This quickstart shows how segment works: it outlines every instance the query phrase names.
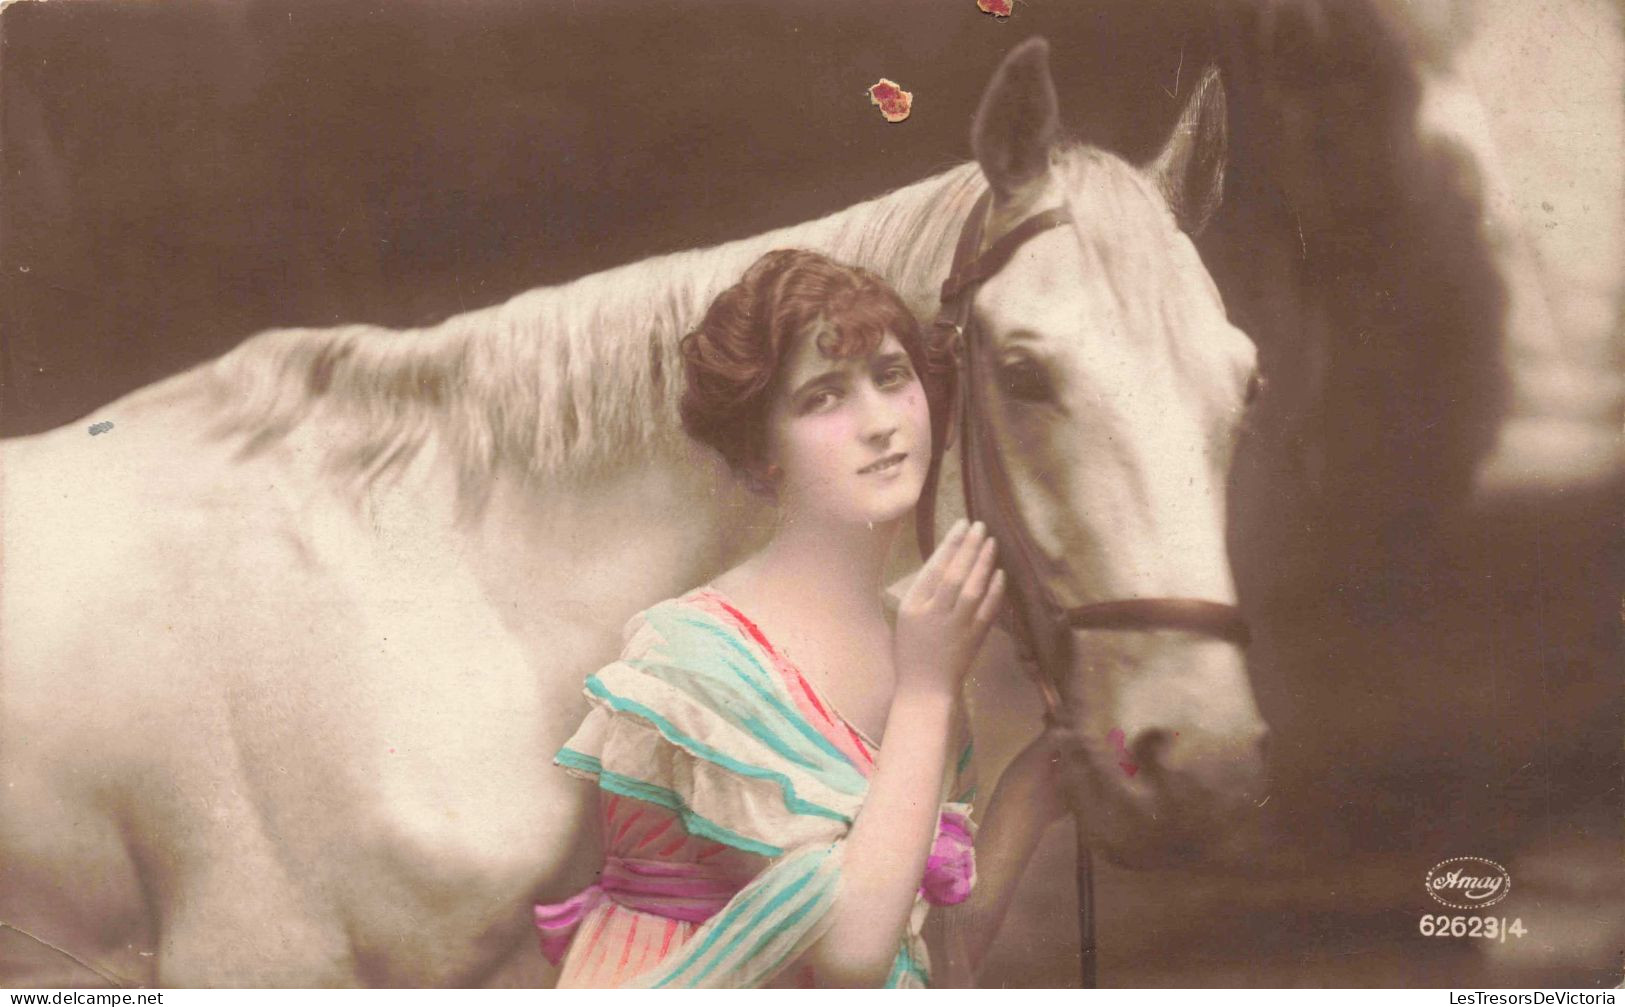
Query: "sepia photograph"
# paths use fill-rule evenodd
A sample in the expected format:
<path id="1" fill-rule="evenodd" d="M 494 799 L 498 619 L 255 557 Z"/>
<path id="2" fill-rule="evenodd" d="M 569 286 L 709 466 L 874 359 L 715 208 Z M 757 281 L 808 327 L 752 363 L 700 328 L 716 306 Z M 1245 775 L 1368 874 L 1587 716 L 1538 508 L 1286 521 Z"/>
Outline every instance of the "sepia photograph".
<path id="1" fill-rule="evenodd" d="M 16 990 L 259 988 L 1617 988 L 1625 973 L 1625 11 L 1613 0 L 550 0 L 12 0 L 0 7 L 0 987 Z"/>

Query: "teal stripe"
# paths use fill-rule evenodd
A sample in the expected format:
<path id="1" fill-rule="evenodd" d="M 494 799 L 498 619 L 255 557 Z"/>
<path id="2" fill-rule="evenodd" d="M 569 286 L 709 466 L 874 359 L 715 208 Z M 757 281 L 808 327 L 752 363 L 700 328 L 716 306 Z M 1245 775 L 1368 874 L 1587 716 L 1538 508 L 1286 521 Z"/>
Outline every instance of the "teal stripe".
<path id="1" fill-rule="evenodd" d="M 906 950 L 900 949 L 894 960 L 891 970 L 882 986 L 884 988 L 896 988 L 896 980 L 904 973 L 907 956 Z"/>
<path id="2" fill-rule="evenodd" d="M 781 932 L 793 923 L 799 923 L 802 916 L 811 911 L 820 902 L 830 902 L 834 891 L 827 886 L 795 912 L 781 927 L 776 928 L 775 932 Z M 791 955 L 805 949 L 798 946 L 798 942 L 792 942 L 783 954 L 759 974 L 765 979 L 769 979 L 777 975 Z M 833 906 L 825 906 L 826 910 Z"/>
<path id="3" fill-rule="evenodd" d="M 906 942 L 899 950 L 887 979 L 882 988 L 898 988 L 899 981 L 906 974 L 912 974 L 924 986 L 929 986 L 929 977 L 914 959 L 913 959 Z"/>
<path id="4" fill-rule="evenodd" d="M 739 656 L 755 674 L 755 682 L 748 675 L 740 677 L 812 742 L 843 764 L 850 763 L 846 756 L 803 718 L 791 697 L 786 705 L 785 687 L 780 677 L 761 662 L 733 627 L 718 622 L 715 617 L 708 614 L 685 613 L 674 620 L 704 633 L 715 643 Z M 710 661 L 695 662 L 698 667 L 709 667 Z M 763 689 L 763 685 L 777 687 L 777 694 L 771 689 Z"/>
<path id="5" fill-rule="evenodd" d="M 554 763 L 563 767 L 586 772 L 597 775 L 602 772 L 601 760 L 595 757 L 564 746 L 554 757 Z"/>
<path id="6" fill-rule="evenodd" d="M 835 760 L 837 767 L 851 771 L 846 774 L 861 777 L 850 764 L 850 759 L 830 742 L 815 726 L 807 722 L 804 716 L 790 704 L 761 685 L 742 675 L 738 679 L 783 720 L 783 725 L 792 729 L 829 758 Z M 764 741 L 775 745 L 781 743 L 776 737 L 762 736 Z M 677 670 L 691 677 L 689 668 L 669 668 L 665 670 Z M 794 757 L 799 761 L 805 758 L 797 753 Z M 815 764 L 808 762 L 809 767 L 816 768 Z M 726 705 L 712 708 L 727 709 Z"/>
<path id="7" fill-rule="evenodd" d="M 690 628 L 701 630 L 713 644 L 718 644 L 742 657 L 747 665 L 765 682 L 771 682 L 773 678 L 771 671 L 760 662 L 732 628 L 721 624 L 710 614 L 698 615 L 690 611 L 680 610 L 672 615 L 671 622 Z M 680 635 L 661 632 L 667 644 L 689 642 Z"/>
<path id="8" fill-rule="evenodd" d="M 971 763 L 973 752 L 973 742 L 968 742 L 959 757 L 957 762 L 955 771 L 957 775 L 963 775 L 967 768 Z"/>
<path id="9" fill-rule="evenodd" d="M 745 959 L 746 962 L 755 962 L 772 940 L 789 931 L 806 930 L 801 921 L 816 910 L 820 915 L 830 907 L 826 904 L 830 893 L 827 886 L 814 893 L 809 899 L 786 916 L 757 941 Z M 769 966 L 764 967 L 758 966 L 752 970 L 758 983 L 768 980 L 782 968 L 786 958 L 797 949 L 797 941 L 791 941 L 788 950 Z"/>
<path id="10" fill-rule="evenodd" d="M 973 804 L 977 794 L 977 788 L 973 786 L 964 791 L 960 796 L 955 799 L 955 803 Z"/>
<path id="11" fill-rule="evenodd" d="M 707 709 L 726 716 L 733 712 L 751 708 L 756 705 L 742 702 L 736 692 L 725 683 L 719 683 L 688 668 L 675 666 L 658 660 L 622 662 L 683 691 L 701 702 Z M 810 732 L 820 740 L 828 756 L 837 762 L 835 766 L 814 759 L 788 746 L 779 733 L 762 721 L 742 712 L 733 717 L 733 721 L 766 746 L 787 760 L 821 776 L 828 776 L 835 767 L 847 768 L 845 757 L 807 723 L 792 721 L 782 709 L 775 709 L 784 719 L 783 727 L 790 727 L 803 734 Z M 741 676 L 738 680 L 754 691 L 771 706 L 778 702 Z"/>
<path id="12" fill-rule="evenodd" d="M 781 856 L 784 852 L 782 848 L 740 835 L 692 811 L 674 791 L 603 769 L 600 759 L 564 747 L 554 758 L 559 765 L 596 774 L 601 788 L 607 791 L 667 808 L 677 814 L 690 834 L 713 840 L 744 851 L 770 858 Z"/>
<path id="13" fill-rule="evenodd" d="M 664 986 L 682 972 L 691 968 L 706 955 L 709 949 L 720 937 L 737 923 L 739 917 L 753 907 L 755 900 L 770 890 L 770 886 L 764 884 L 747 899 L 725 910 L 726 915 L 713 927 L 706 925 L 711 932 L 700 947 L 695 948 L 678 970 L 657 985 Z M 791 883 L 789 879 L 784 879 L 786 884 L 791 884 L 788 894 L 792 895 L 810 881 L 828 853 L 826 849 L 820 852 L 809 853 L 812 863 L 805 873 Z M 789 861 L 769 869 L 773 871 L 788 871 L 795 862 Z M 776 896 L 775 903 L 782 900 Z"/>
<path id="14" fill-rule="evenodd" d="M 778 784 L 784 794 L 786 805 L 796 813 L 814 815 L 846 823 L 852 821 L 849 816 L 801 798 L 795 791 L 793 782 L 786 776 L 775 771 L 741 762 L 703 743 L 684 734 L 662 716 L 641 703 L 612 693 L 595 674 L 588 678 L 586 685 L 588 690 L 601 698 L 617 711 L 631 713 L 651 723 L 669 740 L 726 769 L 747 777 L 768 780 Z"/>
<path id="15" fill-rule="evenodd" d="M 711 615 L 698 616 L 691 613 L 682 613 L 673 620 L 689 628 L 700 630 L 712 644 L 719 645 L 739 656 L 763 683 L 771 683 L 774 677 L 770 669 L 760 662 L 732 628 L 721 624 Z M 671 640 L 682 641 L 681 637 L 675 637 Z"/>
<path id="16" fill-rule="evenodd" d="M 851 782 L 857 784 L 861 793 L 862 774 L 850 763 L 850 759 L 802 716 L 792 700 L 787 704 L 784 697 L 766 686 L 784 687 L 778 676 L 771 673 L 746 646 L 733 628 L 716 623 L 713 617 L 678 616 L 671 620 L 703 633 L 715 644 L 736 654 L 755 675 L 739 674 L 739 679 L 784 719 L 785 723 L 844 768 L 850 770 Z M 705 668 L 712 664 L 707 655 L 688 655 L 679 646 L 674 656 L 686 666 Z M 764 741 L 772 743 L 778 739 L 763 737 Z M 673 642 L 682 639 L 674 634 Z M 698 656 L 701 660 L 688 660 Z"/>
<path id="17" fill-rule="evenodd" d="M 739 915 L 752 909 L 772 889 L 769 884 L 764 883 L 754 887 L 748 887 L 736 896 L 724 909 L 720 921 L 715 916 L 703 926 L 701 932 L 708 932 L 704 945 L 689 950 L 685 947 L 685 957 L 678 963 L 664 969 L 664 977 L 650 988 L 662 988 L 680 980 L 684 973 L 693 967 L 706 950 L 721 934 L 724 928 L 732 925 Z"/>
<path id="18" fill-rule="evenodd" d="M 745 939 L 785 903 L 797 895 L 816 875 L 816 870 L 809 872 L 772 897 L 715 955 L 710 962 L 695 978 L 694 982 L 701 982 Z M 769 930 L 769 935 L 779 932 L 782 923 Z M 814 892 L 814 902 L 820 893 Z"/>

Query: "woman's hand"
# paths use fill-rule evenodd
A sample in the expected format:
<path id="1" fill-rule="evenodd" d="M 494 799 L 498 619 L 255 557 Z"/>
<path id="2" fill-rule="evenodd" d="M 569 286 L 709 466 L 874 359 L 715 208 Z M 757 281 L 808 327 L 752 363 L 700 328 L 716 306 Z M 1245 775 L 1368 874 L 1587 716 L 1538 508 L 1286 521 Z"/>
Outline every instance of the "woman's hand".
<path id="1" fill-rule="evenodd" d="M 1070 811 L 1064 792 L 1062 762 L 1064 758 L 1079 756 L 1074 745 L 1068 743 L 1064 732 L 1047 724 L 1043 731 L 1014 757 L 1001 775 L 993 800 L 1017 808 L 1037 829 L 1043 829 Z"/>
<path id="2" fill-rule="evenodd" d="M 954 525 L 926 563 L 899 606 L 893 644 L 898 693 L 909 690 L 955 695 L 1002 603 L 1005 581 L 1003 572 L 994 568 L 996 545 L 981 523 L 969 524 L 963 518 Z"/>
<path id="3" fill-rule="evenodd" d="M 993 570 L 994 549 L 982 526 L 954 525 L 900 603 L 893 639 L 896 678 L 881 752 L 863 802 L 845 842 L 842 885 L 828 930 L 808 953 L 807 960 L 821 981 L 838 985 L 879 985 L 888 975 L 912 913 L 940 820 L 938 798 L 949 759 L 949 741 L 960 684 L 996 613 L 1003 593 L 1003 578 Z"/>
<path id="4" fill-rule="evenodd" d="M 1074 734 L 1047 722 L 1043 731 L 1013 758 L 1001 775 L 976 834 L 975 849 L 977 876 L 969 901 L 952 909 L 948 932 L 954 937 L 949 957 L 974 976 L 1003 923 L 1018 885 L 1047 829 L 1071 810 L 1065 797 L 1062 771 L 1066 761 L 1080 754 Z"/>

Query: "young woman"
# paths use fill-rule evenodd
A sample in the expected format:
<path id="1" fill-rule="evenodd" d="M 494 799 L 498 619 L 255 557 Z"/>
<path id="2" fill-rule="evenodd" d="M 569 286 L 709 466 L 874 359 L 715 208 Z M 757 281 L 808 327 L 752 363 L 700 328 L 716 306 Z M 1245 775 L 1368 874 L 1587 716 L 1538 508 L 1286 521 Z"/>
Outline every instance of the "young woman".
<path id="1" fill-rule="evenodd" d="M 684 427 L 778 505 L 778 524 L 769 545 L 711 583 L 633 617 L 621 659 L 587 680 L 593 711 L 556 761 L 600 787 L 607 861 L 597 884 L 564 904 L 536 907 L 545 952 L 563 963 L 560 986 L 920 986 L 933 979 L 921 931 L 929 905 L 949 907 L 948 958 L 935 979 L 965 983 L 1001 920 L 1013 886 L 1043 829 L 1061 813 L 1048 743 L 1042 738 L 1014 761 L 1002 779 L 972 848 L 968 740 L 959 703 L 962 680 L 1000 606 L 1004 582 L 993 542 L 980 525 L 955 524 L 921 571 L 891 621 L 882 600 L 885 561 L 943 443 L 947 361 L 892 290 L 873 275 L 801 250 L 767 253 L 715 301 L 683 346 L 688 384 L 682 404 Z"/>

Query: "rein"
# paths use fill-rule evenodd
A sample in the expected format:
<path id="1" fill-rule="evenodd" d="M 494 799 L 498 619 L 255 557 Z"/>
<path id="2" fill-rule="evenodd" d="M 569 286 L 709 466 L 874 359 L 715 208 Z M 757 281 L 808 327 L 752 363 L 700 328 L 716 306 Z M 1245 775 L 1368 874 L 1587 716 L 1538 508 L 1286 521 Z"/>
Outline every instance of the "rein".
<path id="1" fill-rule="evenodd" d="M 1065 207 L 1030 215 L 982 252 L 981 247 L 992 200 L 991 190 L 980 197 L 963 226 L 949 275 L 941 287 L 941 308 L 934 325 L 951 331 L 958 364 L 949 398 L 958 403 L 966 513 L 974 520 L 983 520 L 1000 545 L 1011 603 L 1000 616 L 1012 633 L 1024 662 L 1037 668 L 1035 680 L 1044 699 L 1046 722 L 1058 722 L 1062 705 L 1059 684 L 1072 663 L 1072 630 L 1132 631 L 1177 630 L 1214 637 L 1244 647 L 1251 640 L 1247 625 L 1237 606 L 1206 600 L 1174 597 L 1114 599 L 1067 607 L 1058 602 L 1040 573 L 1042 554 L 1033 542 L 1014 499 L 1001 452 L 986 419 L 994 374 L 983 373 L 986 339 L 974 322 L 973 301 L 982 284 L 999 273 L 1022 246 L 1042 233 L 1073 221 Z M 1078 885 L 1083 987 L 1097 986 L 1091 861 L 1081 816 L 1078 820 Z M 935 509 L 941 453 L 929 469 L 916 512 L 916 532 L 922 558 L 930 556 L 935 546 Z M 945 436 L 949 423 L 941 424 L 934 434 Z"/>

